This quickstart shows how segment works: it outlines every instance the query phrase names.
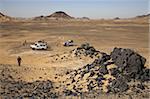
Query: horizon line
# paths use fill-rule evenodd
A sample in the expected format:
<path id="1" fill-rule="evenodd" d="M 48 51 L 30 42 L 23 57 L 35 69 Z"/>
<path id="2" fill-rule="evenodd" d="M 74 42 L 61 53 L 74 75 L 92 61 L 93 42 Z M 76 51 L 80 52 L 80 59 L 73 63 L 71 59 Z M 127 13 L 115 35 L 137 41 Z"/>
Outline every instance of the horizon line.
<path id="1" fill-rule="evenodd" d="M 128 17 L 118 17 L 120 16 L 112 17 L 107 18 L 109 17 L 105 18 L 107 17 L 93 18 L 87 16 L 77 17 L 72 16 L 65 12 L 66 14 L 76 19 L 79 18 L 81 18 L 86 17 L 90 19 L 111 19 L 118 18 L 123 19 L 134 18 L 140 16 L 148 15 L 149 17 L 150 13 L 146 13 L 145 15 L 145 13 L 132 16 Z M 14 16 L 6 14 L 2 11 L 0 11 L 0 13 L 1 13 L 6 16 L 14 18 L 22 18 L 27 19 L 34 18 L 38 17 L 43 16 L 45 17 L 50 15 L 56 12 L 60 12 L 58 11 L 56 11 L 48 15 L 49 14 L 45 15 L 43 14 L 35 16 L 23 17 L 18 16 Z M 63 10 L 62 12 L 64 12 Z"/>

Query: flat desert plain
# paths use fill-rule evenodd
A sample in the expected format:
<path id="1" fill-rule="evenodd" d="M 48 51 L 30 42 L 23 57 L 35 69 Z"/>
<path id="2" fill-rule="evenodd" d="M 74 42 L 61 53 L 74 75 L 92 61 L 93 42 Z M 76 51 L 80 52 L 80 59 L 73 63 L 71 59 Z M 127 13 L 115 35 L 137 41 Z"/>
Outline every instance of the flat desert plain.
<path id="1" fill-rule="evenodd" d="M 71 60 L 60 61 L 54 62 L 54 57 L 52 56 L 62 55 L 76 48 L 84 43 L 88 43 L 93 46 L 98 50 L 110 54 L 114 47 L 129 48 L 134 50 L 147 59 L 145 67 L 146 65 L 148 68 L 149 60 L 150 53 L 149 55 L 149 24 L 147 19 L 126 19 L 122 20 L 63 20 L 35 21 L 31 20 L 21 21 L 16 21 L 1 23 L 0 36 L 0 64 L 6 64 L 17 65 L 17 56 L 21 56 L 22 60 L 22 67 L 35 68 L 47 68 L 51 70 L 54 68 L 57 70 L 61 68 L 73 69 L 84 65 L 92 61 L 87 59 L 79 60 L 75 60 L 71 59 Z M 47 42 L 49 47 L 48 50 L 44 51 L 37 50 L 33 50 L 28 46 L 38 40 L 43 40 Z M 21 76 L 27 75 L 31 75 L 29 76 L 22 77 L 22 79 L 29 80 L 37 80 L 36 76 L 41 76 L 43 75 L 39 72 L 36 72 L 36 69 L 34 69 L 36 75 L 32 74 L 28 71 L 29 72 L 21 72 L 24 74 Z M 63 44 L 66 40 L 73 40 L 76 46 L 68 47 L 64 47 Z M 27 43 L 24 47 L 23 44 L 26 41 Z M 50 75 L 48 78 L 50 79 Z"/>

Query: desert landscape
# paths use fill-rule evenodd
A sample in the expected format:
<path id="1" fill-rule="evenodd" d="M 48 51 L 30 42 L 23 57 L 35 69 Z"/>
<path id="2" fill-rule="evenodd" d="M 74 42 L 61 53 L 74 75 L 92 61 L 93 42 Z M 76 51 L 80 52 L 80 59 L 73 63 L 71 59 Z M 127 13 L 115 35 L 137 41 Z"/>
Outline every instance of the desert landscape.
<path id="1" fill-rule="evenodd" d="M 17 98 L 17 99 L 28 98 L 36 99 L 53 98 L 83 98 L 81 99 L 87 98 L 116 99 L 120 98 L 121 99 L 148 99 L 150 90 L 149 79 L 149 66 L 150 62 L 149 43 L 149 15 L 144 15 L 131 18 L 122 19 L 118 18 L 110 19 L 90 19 L 85 17 L 83 18 L 75 18 L 69 15 L 64 12 L 60 11 L 47 16 L 41 16 L 33 18 L 27 19 L 20 19 L 11 17 L 0 13 L 0 73 L 1 71 L 0 80 L 0 84 L 1 88 L 0 91 L 0 95 L 2 99 Z M 90 83 L 88 81 L 96 82 L 90 79 L 86 81 L 89 76 L 90 75 L 94 74 L 97 78 L 96 72 L 97 68 L 102 69 L 96 66 L 100 65 L 104 66 L 104 62 L 110 63 L 106 69 L 109 72 L 110 68 L 114 68 L 118 65 L 123 63 L 117 63 L 117 59 L 115 59 L 115 49 L 120 48 L 127 53 L 131 52 L 137 56 L 138 62 L 128 56 L 129 59 L 132 59 L 132 62 L 127 62 L 127 65 L 131 66 L 139 63 L 137 66 L 142 66 L 140 67 L 134 67 L 132 72 L 137 68 L 139 69 L 138 74 L 141 69 L 142 73 L 143 74 L 139 74 L 142 78 L 137 79 L 135 76 L 130 79 L 131 81 L 127 83 L 126 87 L 129 86 L 131 87 L 122 89 L 122 91 L 118 88 L 119 91 L 113 92 L 112 88 L 108 89 L 109 83 L 109 79 L 116 79 L 118 78 L 109 73 L 101 73 L 101 75 L 105 78 L 101 87 L 97 87 L 98 85 L 92 89 L 86 88 Z M 31 50 L 30 45 L 39 40 L 43 40 L 47 42 L 48 46 L 48 50 Z M 78 72 L 83 72 L 88 64 L 98 64 L 94 67 L 90 68 L 90 72 L 86 73 L 85 80 L 76 76 L 80 76 Z M 66 47 L 62 44 L 68 40 L 74 40 L 74 45 Z M 21 66 L 18 66 L 17 61 L 19 55 L 22 59 Z M 103 63 L 95 63 L 96 59 L 100 60 L 101 59 L 105 59 Z M 125 58 L 120 54 L 120 60 Z M 135 87 L 134 91 L 131 90 L 134 85 Z M 81 90 L 79 85 L 82 85 Z M 35 87 L 41 85 L 41 87 Z M 100 84 L 98 81 L 96 83 Z M 80 55 L 76 54 L 80 53 Z M 109 69 L 109 65 L 111 65 Z M 76 88 L 72 87 L 75 86 Z"/>

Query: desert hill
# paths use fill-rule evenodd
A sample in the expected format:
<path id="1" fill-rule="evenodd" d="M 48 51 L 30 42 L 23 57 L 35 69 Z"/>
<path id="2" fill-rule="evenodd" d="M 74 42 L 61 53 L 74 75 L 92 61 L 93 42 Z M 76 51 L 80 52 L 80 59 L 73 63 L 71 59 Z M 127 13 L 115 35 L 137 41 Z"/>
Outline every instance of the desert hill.
<path id="1" fill-rule="evenodd" d="M 37 17 L 33 18 L 36 20 L 41 20 L 45 19 L 43 20 L 52 19 L 75 19 L 66 13 L 62 11 L 56 11 L 58 12 L 54 12 L 53 14 L 46 16 L 42 16 L 44 15 Z"/>
<path id="2" fill-rule="evenodd" d="M 131 18 L 133 20 L 139 22 L 148 24 L 150 16 L 150 14 L 145 14 L 147 15 L 139 15 L 135 17 Z"/>
<path id="3" fill-rule="evenodd" d="M 141 15 L 135 17 L 137 18 L 149 18 L 150 16 L 150 14 L 145 14 L 147 15 Z"/>
<path id="4" fill-rule="evenodd" d="M 59 12 L 56 12 L 46 17 L 57 18 L 70 19 L 74 18 L 72 17 L 66 13 L 62 11 L 57 11 Z"/>
<path id="5" fill-rule="evenodd" d="M 42 19 L 46 20 L 49 19 L 45 16 L 41 15 L 41 16 L 34 17 L 33 20 L 44 20 Z"/>
<path id="6" fill-rule="evenodd" d="M 3 13 L 0 12 L 0 22 L 4 22 L 12 20 L 10 19 L 12 18 L 8 16 L 3 14 Z"/>

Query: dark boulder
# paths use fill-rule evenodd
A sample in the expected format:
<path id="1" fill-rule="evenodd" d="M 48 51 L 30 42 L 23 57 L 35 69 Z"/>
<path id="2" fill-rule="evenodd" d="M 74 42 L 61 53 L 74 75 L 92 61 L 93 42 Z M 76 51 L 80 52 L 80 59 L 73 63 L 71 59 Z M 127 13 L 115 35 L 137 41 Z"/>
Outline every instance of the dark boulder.
<path id="1" fill-rule="evenodd" d="M 98 65 L 103 65 L 106 61 L 110 60 L 111 56 L 110 58 L 110 55 L 108 55 L 105 53 L 101 53 L 102 55 L 103 56 L 99 58 L 94 60 L 93 64 Z"/>
<path id="2" fill-rule="evenodd" d="M 110 91 L 114 93 L 120 92 L 124 92 L 124 91 L 128 90 L 129 87 L 127 83 L 121 79 L 117 79 L 112 81 L 110 86 L 108 87 L 110 87 Z"/>
<path id="3" fill-rule="evenodd" d="M 119 68 L 113 68 L 109 70 L 111 75 L 115 77 L 117 77 L 120 73 L 121 72 L 117 69 Z"/>
<path id="4" fill-rule="evenodd" d="M 114 64 L 118 66 L 118 68 L 123 74 L 135 79 L 136 77 L 137 75 L 138 77 L 144 67 L 144 65 L 146 61 L 146 59 L 137 53 L 130 49 L 117 48 L 113 48 L 115 49 L 111 52 L 111 56 L 113 63 L 114 61 Z"/>
<path id="5" fill-rule="evenodd" d="M 150 69 L 147 69 L 145 67 L 139 76 L 138 79 L 142 81 L 142 82 L 146 81 L 150 81 Z"/>
<path id="6" fill-rule="evenodd" d="M 66 90 L 64 91 L 63 91 L 66 96 L 70 96 L 71 95 L 76 96 L 78 94 L 70 90 Z"/>
<path id="7" fill-rule="evenodd" d="M 108 71 L 106 66 L 101 66 L 99 70 L 100 73 L 104 75 L 109 73 L 108 72 Z"/>

